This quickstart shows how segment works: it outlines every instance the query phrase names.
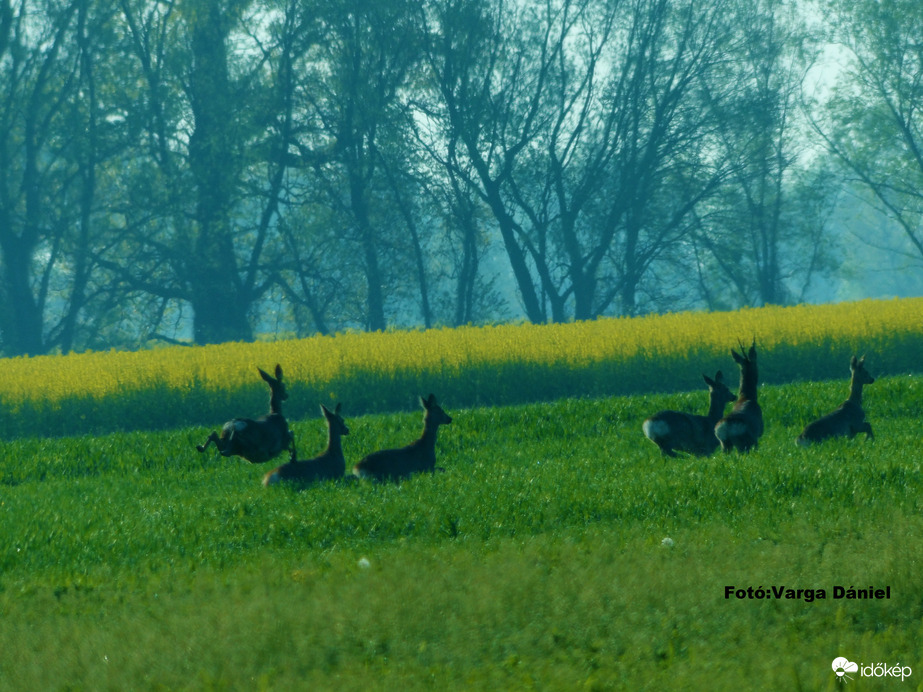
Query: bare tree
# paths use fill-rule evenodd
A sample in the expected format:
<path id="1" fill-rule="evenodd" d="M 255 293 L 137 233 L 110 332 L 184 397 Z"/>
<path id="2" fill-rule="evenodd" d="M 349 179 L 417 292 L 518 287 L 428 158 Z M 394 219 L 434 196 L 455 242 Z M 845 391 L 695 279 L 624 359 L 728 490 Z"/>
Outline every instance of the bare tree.
<path id="1" fill-rule="evenodd" d="M 825 266 L 824 246 L 826 214 L 819 211 L 816 197 L 807 188 L 829 191 L 823 180 L 804 175 L 809 141 L 802 135 L 806 129 L 801 107 L 805 77 L 816 56 L 817 46 L 794 5 L 776 0 L 736 3 L 734 59 L 720 75 L 734 86 L 733 97 L 715 104 L 720 145 L 733 164 L 728 182 L 702 215 L 695 243 L 707 252 L 699 273 L 709 295 L 723 295 L 721 305 L 758 304 L 785 304 L 797 298 L 797 284 L 804 284 Z"/>
<path id="2" fill-rule="evenodd" d="M 353 0 L 332 0 L 318 4 L 314 9 L 322 38 L 302 62 L 297 120 L 305 125 L 294 129 L 291 146 L 295 153 L 292 163 L 305 179 L 297 184 L 311 190 L 315 203 L 323 200 L 335 218 L 338 238 L 323 241 L 332 249 L 328 263 L 339 266 L 303 267 L 303 271 L 325 270 L 334 282 L 342 267 L 360 270 L 359 276 L 344 282 L 356 289 L 361 280 L 361 325 L 374 331 L 389 325 L 389 313 L 407 298 L 411 284 L 407 277 L 414 277 L 423 319 L 430 322 L 427 285 L 418 218 L 406 154 L 406 118 L 403 101 L 417 54 L 408 3 L 401 0 L 367 4 Z M 312 231 L 294 229 L 297 244 L 311 241 Z M 302 276 L 289 283 L 289 289 L 306 288 Z M 351 301 L 343 281 L 338 281 L 346 301 Z"/>
<path id="3" fill-rule="evenodd" d="M 893 220 L 902 230 L 907 245 L 901 250 L 923 258 L 923 94 L 923 6 L 911 0 L 882 3 L 865 0 L 832 2 L 830 22 L 833 39 L 848 51 L 849 59 L 824 113 L 814 120 L 814 128 L 845 168 L 848 185 L 868 191 L 867 200 L 876 210 Z"/>
<path id="4" fill-rule="evenodd" d="M 54 347 L 74 348 L 77 317 L 87 302 L 87 289 L 92 271 L 91 250 L 96 173 L 101 157 L 97 135 L 99 119 L 90 32 L 106 19 L 89 0 L 55 3 L 5 0 L 0 6 L 0 148 L 0 333 L 3 350 L 9 354 L 41 354 Z"/>
<path id="5" fill-rule="evenodd" d="M 130 288 L 170 301 L 189 303 L 193 312 L 193 337 L 198 344 L 251 338 L 251 309 L 272 283 L 264 265 L 264 253 L 273 235 L 285 158 L 271 151 L 279 135 L 268 122 L 267 109 L 278 109 L 284 122 L 285 105 L 273 100 L 259 70 L 265 58 L 247 30 L 249 0 L 181 0 L 155 4 L 121 0 L 120 8 L 127 31 L 127 45 L 145 89 L 140 103 L 124 104 L 128 127 L 135 128 L 138 145 L 125 160 L 126 192 L 117 208 L 123 219 L 120 235 L 100 261 Z M 255 171 L 251 151 L 259 152 L 268 181 L 256 196 L 248 186 Z"/>
<path id="6" fill-rule="evenodd" d="M 636 312 L 636 287 L 659 255 L 688 231 L 687 219 L 698 202 L 714 192 L 724 173 L 721 164 L 703 154 L 709 131 L 706 106 L 698 96 L 701 81 L 721 55 L 725 30 L 720 2 L 703 9 L 696 5 L 653 0 L 603 2 L 567 0 L 537 6 L 459 1 L 435 5 L 423 19 L 429 29 L 429 65 L 441 100 L 428 109 L 430 117 L 441 119 L 448 139 L 457 143 L 465 158 L 444 158 L 444 163 L 465 179 L 492 213 L 529 319 L 536 322 L 591 318 L 609 311 Z"/>

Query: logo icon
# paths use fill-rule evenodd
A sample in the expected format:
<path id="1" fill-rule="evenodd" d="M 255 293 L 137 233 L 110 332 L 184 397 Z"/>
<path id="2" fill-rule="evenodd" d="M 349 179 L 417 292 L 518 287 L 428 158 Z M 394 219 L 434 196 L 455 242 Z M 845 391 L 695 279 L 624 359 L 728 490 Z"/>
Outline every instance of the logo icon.
<path id="1" fill-rule="evenodd" d="M 832 663 L 832 668 L 839 682 L 845 683 L 853 678 L 846 674 L 848 673 L 858 673 L 859 667 L 857 663 L 848 661 L 845 657 L 836 657 Z"/>

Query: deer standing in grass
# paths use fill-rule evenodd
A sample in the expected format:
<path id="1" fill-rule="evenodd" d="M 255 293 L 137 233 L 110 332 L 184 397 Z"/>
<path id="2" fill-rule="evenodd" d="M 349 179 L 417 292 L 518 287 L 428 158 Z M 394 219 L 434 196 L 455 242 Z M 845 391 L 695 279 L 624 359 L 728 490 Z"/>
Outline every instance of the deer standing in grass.
<path id="1" fill-rule="evenodd" d="M 740 451 L 747 452 L 756 447 L 764 429 L 762 412 L 757 400 L 758 373 L 755 339 L 748 352 L 744 355 L 744 349 L 741 343 L 741 355 L 731 349 L 732 356 L 740 369 L 740 383 L 738 397 L 730 413 L 715 424 L 714 432 L 724 452 L 729 452 L 736 447 Z"/>
<path id="2" fill-rule="evenodd" d="M 432 393 L 426 398 L 421 397 L 420 401 L 424 409 L 424 428 L 421 438 L 408 445 L 398 449 L 383 450 L 372 453 L 365 457 L 354 466 L 353 474 L 361 478 L 371 478 L 375 480 L 398 480 L 419 472 L 431 472 L 435 470 L 435 447 L 439 425 L 452 424 L 452 419 L 438 404 Z"/>
<path id="3" fill-rule="evenodd" d="M 712 454 L 717 448 L 719 443 L 714 431 L 716 423 L 723 416 L 726 405 L 735 400 L 735 396 L 724 383 L 722 371 L 718 371 L 713 379 L 703 374 L 704 380 L 709 390 L 709 408 L 706 415 L 697 415 L 670 410 L 661 411 L 646 419 L 641 426 L 645 436 L 659 447 L 662 455 L 676 457 L 676 450 L 702 456 Z"/>
<path id="4" fill-rule="evenodd" d="M 874 379 L 864 367 L 865 355 L 859 360 L 853 355 L 850 362 L 851 377 L 849 398 L 834 411 L 808 424 L 797 439 L 798 444 L 804 446 L 832 437 L 845 436 L 851 439 L 861 432 L 866 433 L 866 439 L 874 439 L 872 427 L 865 419 L 865 413 L 862 407 L 862 389 L 864 385 L 874 383 Z"/>
<path id="5" fill-rule="evenodd" d="M 341 406 L 339 402 L 332 412 L 321 403 L 321 409 L 328 428 L 328 441 L 326 449 L 318 456 L 310 460 L 298 461 L 294 450 L 292 450 L 291 460 L 266 474 L 262 482 L 265 487 L 285 481 L 301 484 L 306 484 L 317 481 L 329 480 L 343 477 L 345 472 L 345 461 L 342 447 L 341 436 L 349 434 L 349 430 L 340 414 Z"/>
<path id="6" fill-rule="evenodd" d="M 237 455 L 252 463 L 263 463 L 275 457 L 285 449 L 289 449 L 294 456 L 294 439 L 281 410 L 281 402 L 289 398 L 282 380 L 282 367 L 277 364 L 275 368 L 275 378 L 258 367 L 259 374 L 271 389 L 270 406 L 270 413 L 256 419 L 236 418 L 225 423 L 219 436 L 215 431 L 210 434 L 205 443 L 196 447 L 199 452 L 204 452 L 210 444 L 214 443 L 222 456 L 228 457 Z"/>

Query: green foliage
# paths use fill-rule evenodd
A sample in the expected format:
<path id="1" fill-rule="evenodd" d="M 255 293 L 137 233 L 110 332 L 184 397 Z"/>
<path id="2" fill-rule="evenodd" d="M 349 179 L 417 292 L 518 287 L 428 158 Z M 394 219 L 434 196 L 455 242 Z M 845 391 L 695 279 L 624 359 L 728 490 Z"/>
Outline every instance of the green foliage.
<path id="1" fill-rule="evenodd" d="M 496 408 L 452 409 L 454 423 L 441 430 L 436 452 L 447 473 L 414 478 L 399 485 L 342 481 L 307 488 L 262 488 L 258 482 L 267 468 L 194 452 L 199 430 L 5 442 L 0 449 L 0 682 L 9 689 L 703 689 L 826 689 L 834 684 L 829 662 L 836 656 L 920 666 L 923 578 L 913 547 L 923 538 L 923 467 L 918 457 L 920 378 L 884 377 L 866 390 L 865 403 L 877 440 L 839 440 L 804 450 L 793 443 L 802 425 L 846 397 L 846 381 L 761 388 L 768 431 L 753 454 L 664 460 L 640 432 L 640 421 L 660 408 L 704 411 L 705 392 L 589 399 Z M 419 435 L 421 413 L 348 418 L 351 435 L 343 440 L 348 464 L 374 449 L 403 444 Z M 827 600 L 725 600 L 727 586 L 826 588 Z M 304 456 L 324 447 L 323 424 L 315 417 L 293 422 Z M 832 600 L 833 585 L 862 588 L 891 586 L 891 600 Z"/>

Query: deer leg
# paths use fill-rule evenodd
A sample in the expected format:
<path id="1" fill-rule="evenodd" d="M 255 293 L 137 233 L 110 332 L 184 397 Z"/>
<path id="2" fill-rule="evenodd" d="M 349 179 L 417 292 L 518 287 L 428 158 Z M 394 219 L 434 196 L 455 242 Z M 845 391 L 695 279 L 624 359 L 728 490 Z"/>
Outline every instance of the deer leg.
<path id="1" fill-rule="evenodd" d="M 233 435 L 223 437 L 214 432 L 212 432 L 204 445 L 197 446 L 198 451 L 204 452 L 208 445 L 213 443 L 221 455 L 227 457 L 232 456 L 238 452 L 236 450 L 237 446 Z"/>
<path id="2" fill-rule="evenodd" d="M 858 432 L 865 432 L 867 436 L 867 440 L 874 439 L 873 431 L 871 425 L 866 421 L 860 427 Z"/>
<path id="3" fill-rule="evenodd" d="M 207 448 L 210 444 L 215 443 L 216 447 L 220 447 L 218 443 L 219 439 L 216 433 L 212 432 L 207 439 L 205 443 L 196 446 L 197 451 L 201 453 L 206 451 Z"/>

